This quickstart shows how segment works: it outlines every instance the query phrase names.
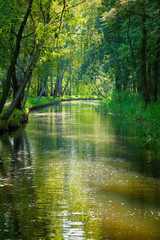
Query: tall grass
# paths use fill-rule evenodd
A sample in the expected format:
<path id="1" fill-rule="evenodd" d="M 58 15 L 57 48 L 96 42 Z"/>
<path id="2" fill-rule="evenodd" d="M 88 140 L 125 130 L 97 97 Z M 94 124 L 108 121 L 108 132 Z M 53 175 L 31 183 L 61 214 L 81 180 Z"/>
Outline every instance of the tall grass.
<path id="1" fill-rule="evenodd" d="M 140 95 L 138 94 L 132 93 L 132 94 L 125 91 L 119 92 L 114 91 L 108 95 L 107 99 L 101 102 L 101 107 L 106 111 L 117 115 L 121 117 L 123 117 L 124 121 L 130 124 L 133 124 L 136 130 L 137 139 L 139 143 L 140 144 L 146 147 L 151 149 L 156 148 L 156 149 L 160 148 L 160 100 L 156 103 L 152 102 L 146 106 L 144 101 Z"/>

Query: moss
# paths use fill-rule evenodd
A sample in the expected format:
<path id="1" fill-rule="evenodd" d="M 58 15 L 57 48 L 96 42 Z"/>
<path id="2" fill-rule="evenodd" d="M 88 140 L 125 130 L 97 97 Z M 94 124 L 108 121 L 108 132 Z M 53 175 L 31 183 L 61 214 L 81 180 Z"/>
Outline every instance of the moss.
<path id="1" fill-rule="evenodd" d="M 13 129 L 21 126 L 22 124 L 27 122 L 28 120 L 28 111 L 27 109 L 23 110 L 15 109 L 7 121 L 4 120 L 0 120 L 0 133 L 2 133 Z M 5 108 L 0 115 L 0 117 L 6 112 L 8 108 Z"/>
<path id="2" fill-rule="evenodd" d="M 28 121 L 28 117 L 30 110 L 31 110 L 38 107 L 44 107 L 52 104 L 56 104 L 62 100 L 59 98 L 43 98 L 38 102 L 37 103 L 37 99 L 33 98 L 29 98 L 26 105 L 25 109 L 21 110 L 17 109 L 15 109 L 7 121 L 1 120 L 0 121 L 0 133 L 3 133 L 19 127 L 24 123 L 25 123 Z M 7 111 L 8 107 L 5 107 L 0 115 L 0 117 Z"/>

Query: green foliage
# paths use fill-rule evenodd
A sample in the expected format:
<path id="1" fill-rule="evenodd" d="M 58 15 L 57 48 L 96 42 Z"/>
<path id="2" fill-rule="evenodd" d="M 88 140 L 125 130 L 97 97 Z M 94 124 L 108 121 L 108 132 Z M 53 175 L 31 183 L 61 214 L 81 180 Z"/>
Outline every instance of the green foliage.
<path id="1" fill-rule="evenodd" d="M 140 144 L 146 147 L 151 149 L 153 148 L 157 148 L 157 150 L 160 146 L 160 100 L 156 103 L 153 102 L 145 106 L 144 100 L 142 98 L 139 94 L 129 93 L 125 91 L 123 91 L 119 93 L 115 91 L 111 92 L 113 93 L 108 94 L 108 95 L 106 100 L 101 102 L 101 106 L 104 110 L 105 111 L 115 114 L 123 118 L 124 122 L 131 124 L 135 127 L 136 131 L 137 139 Z"/>
<path id="2" fill-rule="evenodd" d="M 83 99 L 87 98 L 94 99 L 98 99 L 98 96 L 96 95 L 91 95 L 77 94 L 79 95 L 74 95 L 70 96 L 66 95 L 60 99 L 64 100 L 62 99 L 67 100 L 71 100 L 69 99 L 73 100 L 76 99 L 74 100 L 78 99 L 76 100 L 80 99 L 85 98 Z"/>
<path id="3" fill-rule="evenodd" d="M 154 147 L 160 148 L 160 100 L 156 103 L 153 102 L 146 106 L 146 107 L 142 114 L 137 116 L 137 122 L 136 127 L 138 134 L 139 139 L 142 143 L 144 145 L 147 147 L 155 148 Z"/>

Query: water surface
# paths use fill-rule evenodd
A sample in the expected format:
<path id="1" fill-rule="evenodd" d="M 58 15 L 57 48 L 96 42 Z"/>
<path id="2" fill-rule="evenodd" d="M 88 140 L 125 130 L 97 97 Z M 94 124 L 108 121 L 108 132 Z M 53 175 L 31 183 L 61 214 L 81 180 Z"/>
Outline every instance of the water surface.
<path id="1" fill-rule="evenodd" d="M 28 125 L 12 133 L 1 136 L 0 143 L 0 239 L 32 239 L 83 240 L 115 239 L 130 240 L 142 239 L 149 240 L 160 239 L 160 163 L 158 154 L 144 151 L 137 146 L 134 136 L 134 129 L 124 124 L 123 120 L 103 113 L 98 107 L 98 102 L 81 101 L 77 102 L 66 102 L 57 106 L 41 109 L 30 114 Z"/>

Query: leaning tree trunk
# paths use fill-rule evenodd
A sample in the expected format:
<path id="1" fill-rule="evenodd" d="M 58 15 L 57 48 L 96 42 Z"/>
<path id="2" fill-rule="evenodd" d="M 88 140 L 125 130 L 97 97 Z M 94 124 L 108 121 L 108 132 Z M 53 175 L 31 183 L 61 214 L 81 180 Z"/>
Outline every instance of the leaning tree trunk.
<path id="1" fill-rule="evenodd" d="M 25 92 L 23 101 L 22 106 L 22 110 L 24 108 L 27 101 L 28 95 L 29 95 L 29 91 L 31 83 L 31 80 L 29 80 L 26 92 Z"/>
<path id="2" fill-rule="evenodd" d="M 21 23 L 17 37 L 16 42 L 14 53 L 12 58 L 11 61 L 7 74 L 7 76 L 3 93 L 0 103 L 0 114 L 2 111 L 7 98 L 8 94 L 10 88 L 11 80 L 14 70 L 16 64 L 20 49 L 20 44 L 22 39 L 22 35 L 29 15 L 31 11 L 31 8 L 33 0 L 30 0 L 27 8 L 26 13 Z"/>
<path id="3" fill-rule="evenodd" d="M 38 103 L 42 95 L 46 85 L 48 79 L 48 75 L 46 78 L 43 86 L 38 97 L 37 101 Z"/>
<path id="4" fill-rule="evenodd" d="M 17 78 L 15 68 L 14 69 L 12 77 L 13 89 L 13 98 L 14 98 L 19 87 Z M 20 98 L 17 104 L 16 108 L 21 109 L 21 98 Z"/>
<path id="5" fill-rule="evenodd" d="M 69 82 L 70 78 L 68 78 L 64 88 L 61 95 L 63 97 L 67 87 L 68 87 Z"/>
<path id="6" fill-rule="evenodd" d="M 16 107 L 19 100 L 24 91 L 25 88 L 27 84 L 30 80 L 32 73 L 33 70 L 38 59 L 40 52 L 40 44 L 37 48 L 37 49 L 33 57 L 24 77 L 24 79 L 20 86 L 19 87 L 13 100 L 12 101 L 12 102 L 8 109 L 3 115 L 0 119 L 3 120 L 8 120 L 8 119 Z"/>

